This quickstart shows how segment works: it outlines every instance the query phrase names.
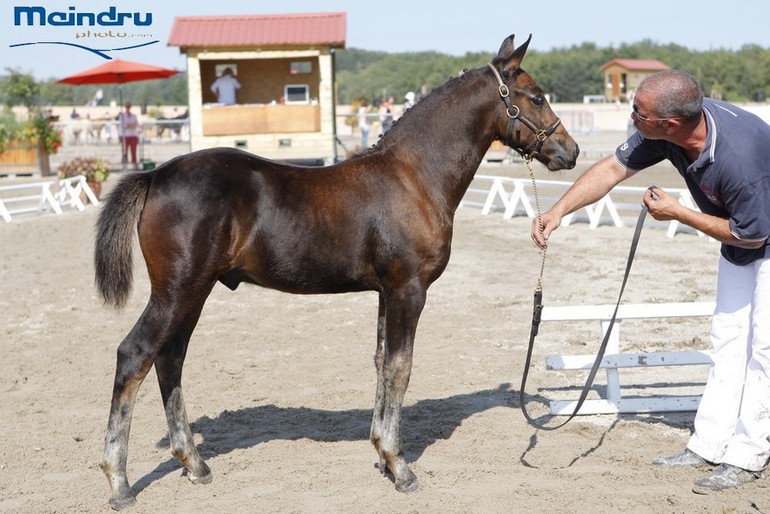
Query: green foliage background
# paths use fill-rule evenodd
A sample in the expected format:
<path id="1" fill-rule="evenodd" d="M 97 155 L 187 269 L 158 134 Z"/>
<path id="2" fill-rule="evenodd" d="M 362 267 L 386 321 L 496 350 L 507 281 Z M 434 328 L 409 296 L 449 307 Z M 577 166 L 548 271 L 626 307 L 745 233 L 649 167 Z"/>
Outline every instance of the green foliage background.
<path id="1" fill-rule="evenodd" d="M 747 45 L 736 51 L 721 49 L 705 51 L 693 51 L 678 45 L 660 45 L 647 39 L 633 44 L 601 48 L 590 42 L 543 52 L 529 50 L 522 67 L 533 76 L 554 102 L 581 102 L 583 95 L 603 94 L 603 79 L 600 66 L 613 58 L 657 59 L 672 67 L 689 72 L 701 82 L 707 95 L 720 93 L 725 100 L 735 102 L 758 101 L 770 97 L 770 50 L 756 45 Z M 397 53 L 376 52 L 352 48 L 336 51 L 336 71 L 338 103 L 349 104 L 364 98 L 372 102 L 392 95 L 399 104 L 407 91 L 419 92 L 423 84 L 429 90 L 440 85 L 464 69 L 482 66 L 492 59 L 493 53 L 468 53 L 460 57 L 433 52 Z M 137 105 L 187 105 L 186 73 L 181 73 L 169 79 L 125 84 L 122 96 Z M 40 84 L 39 105 L 85 105 L 99 87 L 105 92 L 105 103 L 118 98 L 117 86 L 67 86 L 56 84 L 53 78 Z M 10 99 L 0 97 L 0 102 L 8 103 Z"/>
<path id="2" fill-rule="evenodd" d="M 529 51 L 522 65 L 555 102 L 582 102 L 583 95 L 600 95 L 604 93 L 603 76 L 600 67 L 613 58 L 656 59 L 672 67 L 689 72 L 701 82 L 707 95 L 720 93 L 725 100 L 734 102 L 761 101 L 770 96 L 770 50 L 756 45 L 747 45 L 736 51 L 728 50 L 693 51 L 678 45 L 660 45 L 646 39 L 638 43 L 601 48 L 590 42 L 545 52 Z M 337 78 L 339 103 L 346 104 L 360 98 L 371 100 L 393 95 L 399 103 L 407 91 L 418 92 L 424 83 L 430 88 L 440 86 L 450 77 L 467 68 L 483 66 L 495 56 L 491 53 L 469 53 L 462 56 L 453 56 L 432 52 L 389 54 L 350 49 L 337 53 Z"/>

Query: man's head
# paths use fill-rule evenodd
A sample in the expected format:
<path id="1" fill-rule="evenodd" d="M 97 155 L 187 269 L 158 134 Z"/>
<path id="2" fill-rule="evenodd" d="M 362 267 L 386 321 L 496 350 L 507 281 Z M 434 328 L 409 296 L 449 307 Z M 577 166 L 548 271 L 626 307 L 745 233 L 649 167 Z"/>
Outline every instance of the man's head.
<path id="1" fill-rule="evenodd" d="M 646 137 L 651 137 L 659 130 L 665 130 L 675 125 L 680 126 L 695 125 L 701 119 L 703 107 L 703 91 L 700 85 L 690 74 L 677 70 L 667 70 L 649 76 L 642 81 L 634 97 L 631 116 L 635 126 Z"/>
<path id="2" fill-rule="evenodd" d="M 654 74 L 646 78 L 640 83 L 637 94 L 649 94 L 655 96 L 655 116 L 663 118 L 683 118 L 688 121 L 695 121 L 701 116 L 703 104 L 703 91 L 699 83 L 690 75 L 682 71 L 672 69 Z"/>

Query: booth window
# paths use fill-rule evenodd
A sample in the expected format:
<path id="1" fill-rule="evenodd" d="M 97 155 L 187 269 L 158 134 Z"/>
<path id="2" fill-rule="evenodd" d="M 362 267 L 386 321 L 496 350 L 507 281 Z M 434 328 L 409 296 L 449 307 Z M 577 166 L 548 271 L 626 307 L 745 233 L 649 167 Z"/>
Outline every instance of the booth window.
<path id="1" fill-rule="evenodd" d="M 294 75 L 301 74 L 308 74 L 312 73 L 312 61 L 295 61 L 290 63 L 290 74 Z"/>
<path id="2" fill-rule="evenodd" d="M 309 89 L 308 85 L 291 84 L 293 85 L 286 85 L 284 89 L 285 104 L 309 104 Z"/>
<path id="3" fill-rule="evenodd" d="M 216 77 L 221 77 L 225 69 L 230 68 L 234 76 L 237 77 L 238 71 L 237 64 L 231 63 L 223 63 L 221 64 L 215 64 L 214 69 L 215 67 L 215 73 Z"/>

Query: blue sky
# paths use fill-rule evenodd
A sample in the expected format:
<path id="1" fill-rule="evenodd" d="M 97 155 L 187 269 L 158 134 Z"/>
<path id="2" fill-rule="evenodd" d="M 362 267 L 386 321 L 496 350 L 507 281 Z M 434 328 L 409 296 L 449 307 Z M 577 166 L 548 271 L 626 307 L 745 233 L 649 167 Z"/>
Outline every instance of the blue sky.
<path id="1" fill-rule="evenodd" d="M 18 69 L 39 79 L 59 78 L 105 62 L 103 58 L 81 49 L 61 45 L 39 44 L 10 48 L 12 44 L 46 41 L 81 43 L 92 48 L 114 48 L 128 45 L 117 37 L 96 39 L 82 33 L 89 28 L 14 25 L 14 6 L 43 7 L 49 12 L 100 12 L 114 5 L 118 12 L 152 13 L 152 25 L 139 31 L 133 25 L 124 27 L 125 32 L 142 32 L 141 39 L 133 39 L 131 43 L 160 40 L 143 48 L 111 52 L 112 56 L 183 70 L 186 63 L 177 48 L 165 45 L 175 16 L 229 14 L 263 14 L 342 11 L 347 13 L 347 47 L 392 52 L 413 52 L 431 50 L 457 55 L 472 51 L 495 52 L 504 38 L 513 33 L 520 43 L 532 32 L 531 48 L 543 51 L 590 42 L 602 47 L 633 43 L 646 39 L 662 44 L 674 43 L 696 50 L 737 49 L 748 43 L 770 49 L 770 3 L 762 0 L 733 0 L 729 2 L 677 0 L 653 0 L 623 3 L 605 0 L 553 0 L 549 2 L 520 0 L 478 0 L 466 2 L 390 1 L 385 2 L 284 0 L 270 2 L 235 0 L 202 1 L 114 0 L 0 0 L 0 67 Z"/>

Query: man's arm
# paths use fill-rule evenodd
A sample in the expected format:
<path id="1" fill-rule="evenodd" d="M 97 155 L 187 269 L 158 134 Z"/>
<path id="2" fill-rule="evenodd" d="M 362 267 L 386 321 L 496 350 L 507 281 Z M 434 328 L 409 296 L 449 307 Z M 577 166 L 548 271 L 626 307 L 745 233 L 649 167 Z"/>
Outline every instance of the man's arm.
<path id="1" fill-rule="evenodd" d="M 643 200 L 653 218 L 660 221 L 676 220 L 697 230 L 704 233 L 720 242 L 741 248 L 748 249 L 760 248 L 766 244 L 766 240 L 754 241 L 747 241 L 739 239 L 732 234 L 728 219 L 718 217 L 688 208 L 682 205 L 673 197 L 664 191 L 656 187 L 651 187 L 644 193 Z"/>
<path id="2" fill-rule="evenodd" d="M 594 203 L 602 198 L 616 185 L 632 175 L 628 170 L 617 162 L 613 154 L 594 164 L 580 176 L 554 206 L 541 216 L 533 220 L 531 230 L 531 236 L 533 240 L 540 248 L 544 248 L 552 231 L 559 227 L 563 217 L 581 208 Z"/>

